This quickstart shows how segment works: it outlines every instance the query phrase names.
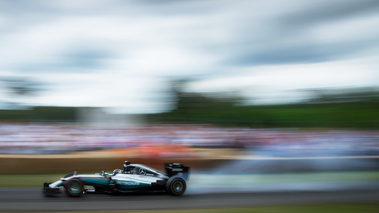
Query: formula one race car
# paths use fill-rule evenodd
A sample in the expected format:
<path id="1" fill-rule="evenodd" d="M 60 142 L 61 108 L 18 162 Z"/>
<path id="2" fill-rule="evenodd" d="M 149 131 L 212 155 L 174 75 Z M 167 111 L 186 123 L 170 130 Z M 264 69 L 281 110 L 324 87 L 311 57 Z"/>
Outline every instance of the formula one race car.
<path id="1" fill-rule="evenodd" d="M 165 173 L 162 172 L 141 164 L 131 164 L 127 161 L 125 161 L 124 168 L 123 170 L 115 169 L 112 174 L 103 172 L 94 174 L 86 174 L 78 175 L 76 172 L 68 174 L 56 182 L 48 183 L 44 183 L 43 192 L 47 197 L 61 192 L 60 187 L 63 186 L 67 195 L 73 197 L 78 197 L 89 192 L 113 193 L 135 191 L 165 191 L 175 196 L 180 196 L 186 191 L 186 182 L 189 172 L 189 168 L 178 163 L 165 163 Z M 93 189 L 86 189 L 84 186 L 93 186 Z"/>

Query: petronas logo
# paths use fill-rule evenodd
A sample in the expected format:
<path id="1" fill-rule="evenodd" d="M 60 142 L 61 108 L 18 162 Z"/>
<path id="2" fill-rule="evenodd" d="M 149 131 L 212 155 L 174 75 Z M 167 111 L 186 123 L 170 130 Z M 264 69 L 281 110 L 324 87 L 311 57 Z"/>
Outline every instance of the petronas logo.
<path id="1" fill-rule="evenodd" d="M 120 185 L 133 186 L 139 185 L 139 183 L 137 182 L 131 181 L 128 181 L 124 182 L 119 182 Z"/>

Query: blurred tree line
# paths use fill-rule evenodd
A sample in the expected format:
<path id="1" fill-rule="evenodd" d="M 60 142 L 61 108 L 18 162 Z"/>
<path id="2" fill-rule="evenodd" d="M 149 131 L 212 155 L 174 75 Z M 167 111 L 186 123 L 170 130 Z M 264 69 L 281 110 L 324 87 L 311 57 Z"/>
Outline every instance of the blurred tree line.
<path id="1" fill-rule="evenodd" d="M 306 101 L 300 103 L 279 105 L 243 105 L 243 99 L 236 94 L 232 93 L 228 94 L 223 93 L 219 94 L 215 93 L 211 94 L 194 93 L 182 92 L 184 81 L 177 81 L 173 83 L 172 91 L 176 99 L 175 108 L 169 112 L 154 114 L 140 115 L 146 117 L 147 123 L 203 123 L 230 126 L 242 126 L 266 128 L 286 127 L 325 128 L 367 128 L 372 129 L 379 128 L 379 92 L 375 89 L 361 89 L 333 91 L 331 90 L 324 90 L 312 91 L 313 97 Z M 83 108 L 73 107 L 32 107 L 23 109 L 6 109 L 0 110 L 0 121 L 5 122 L 76 122 L 80 120 L 78 113 Z M 3 82 L 13 94 L 22 95 L 29 95 L 39 90 L 31 81 L 7 79 Z"/>
<path id="2" fill-rule="evenodd" d="M 209 123 L 218 125 L 233 126 L 242 126 L 266 128 L 278 127 L 311 128 L 379 128 L 379 91 L 372 89 L 357 89 L 349 91 L 333 91 L 329 90 L 319 91 L 313 91 L 314 97 L 306 101 L 300 103 L 279 105 L 242 105 L 242 98 L 234 97 L 217 97 L 207 96 L 197 93 L 187 93 L 176 91 L 177 99 L 176 109 L 166 113 L 156 114 L 148 116 L 150 122 L 167 123 Z"/>
<path id="3" fill-rule="evenodd" d="M 0 110 L 0 121 L 7 122 L 75 122 L 78 116 L 77 114 L 78 108 L 74 107 L 52 107 L 46 106 L 48 107 L 34 107 L 26 109 L 10 110 L 9 109 L 5 110 Z"/>
<path id="4" fill-rule="evenodd" d="M 38 94 L 38 92 L 45 90 L 44 85 L 40 82 L 30 79 L 22 77 L 0 77 L 0 84 L 1 88 L 7 96 L 7 100 L 2 100 L 1 103 L 5 109 L 0 110 L 0 121 L 7 122 L 74 122 L 77 118 L 77 108 L 71 107 L 29 107 L 21 106 L 18 104 L 11 101 L 13 101 L 20 97 L 32 97 Z"/>

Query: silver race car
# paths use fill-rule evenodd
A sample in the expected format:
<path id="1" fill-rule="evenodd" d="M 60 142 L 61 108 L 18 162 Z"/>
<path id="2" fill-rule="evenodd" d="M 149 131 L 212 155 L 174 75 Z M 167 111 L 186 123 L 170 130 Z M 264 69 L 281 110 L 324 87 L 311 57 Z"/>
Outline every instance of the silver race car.
<path id="1" fill-rule="evenodd" d="M 127 160 L 125 162 L 123 170 L 119 169 L 115 169 L 112 174 L 103 172 L 94 174 L 84 174 L 78 175 L 76 172 L 68 174 L 56 182 L 48 183 L 44 183 L 43 192 L 47 197 L 55 194 L 60 193 L 62 185 L 67 195 L 73 197 L 79 197 L 88 192 L 105 193 L 111 193 L 137 191 L 165 191 L 175 196 L 180 196 L 186 191 L 186 180 L 188 179 L 189 169 L 190 168 L 178 163 L 165 163 L 165 173 L 141 164 L 131 164 Z M 92 186 L 93 189 L 86 188 L 83 186 Z"/>

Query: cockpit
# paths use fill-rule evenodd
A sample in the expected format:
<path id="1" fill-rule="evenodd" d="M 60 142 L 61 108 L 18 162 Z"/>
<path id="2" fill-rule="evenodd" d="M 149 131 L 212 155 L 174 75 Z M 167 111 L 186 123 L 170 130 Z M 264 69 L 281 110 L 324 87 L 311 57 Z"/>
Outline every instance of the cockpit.
<path id="1" fill-rule="evenodd" d="M 124 170 L 117 169 L 113 171 L 113 175 L 120 174 L 132 174 L 136 175 L 155 176 L 160 176 L 164 175 L 146 166 L 144 166 L 137 164 L 130 164 L 126 166 L 124 164 Z"/>

